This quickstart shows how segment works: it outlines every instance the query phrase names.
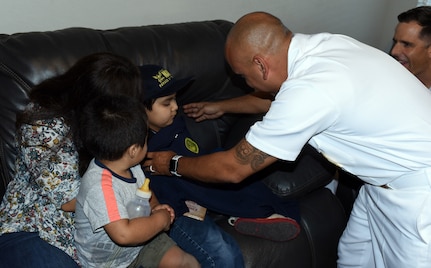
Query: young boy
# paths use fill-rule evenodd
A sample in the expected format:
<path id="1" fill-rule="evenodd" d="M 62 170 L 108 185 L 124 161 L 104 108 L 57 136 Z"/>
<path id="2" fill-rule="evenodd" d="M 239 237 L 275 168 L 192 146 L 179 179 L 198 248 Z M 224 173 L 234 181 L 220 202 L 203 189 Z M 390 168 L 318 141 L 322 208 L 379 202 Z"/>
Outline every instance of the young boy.
<path id="1" fill-rule="evenodd" d="M 155 182 L 150 182 L 150 188 L 155 187 L 152 191 L 157 195 L 161 194 L 165 203 L 180 209 L 176 214 L 175 222 L 169 231 L 169 235 L 182 249 L 196 257 L 202 267 L 211 267 L 218 268 L 231 267 L 240 268 L 245 267 L 242 253 L 236 241 L 229 234 L 224 231 L 209 217 L 204 217 L 198 213 L 183 215 L 190 211 L 186 204 L 193 205 L 188 202 L 194 200 L 188 191 L 193 190 L 181 179 L 176 183 L 171 177 L 161 176 L 153 176 Z M 176 117 L 178 107 L 175 100 L 175 93 L 190 83 L 190 79 L 175 80 L 167 70 L 159 66 L 151 65 L 140 66 L 143 94 L 143 100 L 148 118 L 152 118 L 148 122 L 150 130 L 148 140 L 154 150 L 158 149 L 160 145 L 179 149 L 186 146 L 182 143 L 187 142 L 189 148 L 193 151 L 200 149 L 190 138 L 184 139 L 184 133 L 188 138 L 185 125 L 181 117 Z M 195 219 L 200 216 L 200 220 Z"/>
<path id="2" fill-rule="evenodd" d="M 151 198 L 152 212 L 150 216 L 130 219 L 125 206 L 135 197 L 135 192 L 144 182 L 145 176 L 139 164 L 145 157 L 147 151 L 146 140 L 148 129 L 145 111 L 141 103 L 128 97 L 100 97 L 85 107 L 81 119 L 81 133 L 84 145 L 94 157 L 82 179 L 77 199 L 75 221 L 76 226 L 75 241 L 78 252 L 79 261 L 83 267 L 200 267 L 196 259 L 179 248 L 164 232 L 168 230 L 175 217 L 173 209 L 167 205 L 158 205 L 156 199 Z"/>
<path id="3" fill-rule="evenodd" d="M 170 204 L 176 212 L 176 221 L 189 221 L 188 226 L 199 224 L 189 220 L 185 216 L 206 220 L 206 209 L 222 214 L 241 218 L 231 223 L 240 233 L 277 241 L 284 241 L 292 239 L 298 235 L 300 228 L 298 224 L 294 219 L 299 220 L 299 209 L 296 201 L 281 198 L 272 193 L 270 189 L 258 178 L 250 178 L 243 184 L 207 184 L 189 180 L 185 178 L 175 178 L 155 175 L 148 173 L 151 180 L 151 188 L 157 195 L 160 202 Z M 148 146 L 148 151 L 175 151 L 178 155 L 195 156 L 205 153 L 191 137 L 181 116 L 176 116 L 178 108 L 175 97 L 177 91 L 191 83 L 189 78 L 176 80 L 167 70 L 159 66 L 151 65 L 140 66 L 143 85 L 143 99 L 147 114 L 149 127 Z M 149 172 L 154 172 L 151 167 L 147 167 Z"/>

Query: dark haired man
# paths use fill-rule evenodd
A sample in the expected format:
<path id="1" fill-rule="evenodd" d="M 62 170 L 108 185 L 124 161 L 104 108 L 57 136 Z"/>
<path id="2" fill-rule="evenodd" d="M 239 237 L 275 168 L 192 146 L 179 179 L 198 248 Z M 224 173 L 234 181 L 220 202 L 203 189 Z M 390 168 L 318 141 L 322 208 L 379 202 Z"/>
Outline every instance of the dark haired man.
<path id="1" fill-rule="evenodd" d="M 417 77 L 427 88 L 431 88 L 431 6 L 420 6 L 404 12 L 398 15 L 398 20 L 399 22 L 396 27 L 393 39 L 393 46 L 390 52 L 391 55 Z"/>

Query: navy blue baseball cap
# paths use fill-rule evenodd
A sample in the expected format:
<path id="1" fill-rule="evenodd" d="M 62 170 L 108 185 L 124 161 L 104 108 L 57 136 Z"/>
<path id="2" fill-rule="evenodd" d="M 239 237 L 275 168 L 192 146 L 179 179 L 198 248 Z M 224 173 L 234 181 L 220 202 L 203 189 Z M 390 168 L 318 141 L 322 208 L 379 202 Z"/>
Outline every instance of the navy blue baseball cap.
<path id="1" fill-rule="evenodd" d="M 143 65 L 139 67 L 142 82 L 143 96 L 143 100 L 146 101 L 148 100 L 166 96 L 173 94 L 180 90 L 189 84 L 194 79 L 191 77 L 180 79 L 176 79 L 172 76 L 168 70 L 160 66 L 156 65 Z"/>

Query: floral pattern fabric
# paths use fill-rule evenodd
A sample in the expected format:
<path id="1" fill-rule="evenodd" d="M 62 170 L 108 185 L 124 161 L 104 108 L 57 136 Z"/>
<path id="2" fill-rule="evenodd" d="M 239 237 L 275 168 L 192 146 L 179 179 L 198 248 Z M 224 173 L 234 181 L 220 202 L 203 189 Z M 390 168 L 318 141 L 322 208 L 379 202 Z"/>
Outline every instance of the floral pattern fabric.
<path id="1" fill-rule="evenodd" d="M 0 207 L 0 234 L 23 231 L 28 232 L 38 232 L 40 237 L 49 243 L 63 250 L 76 260 L 76 252 L 73 239 L 74 227 L 74 213 L 61 210 L 61 205 L 76 197 L 79 186 L 78 155 L 72 140 L 69 126 L 65 123 L 63 117 L 46 120 L 39 120 L 32 124 L 23 124 L 18 130 L 16 137 L 17 159 L 14 179 L 9 184 Z M 34 105 L 30 104 L 27 109 L 38 109 Z"/>

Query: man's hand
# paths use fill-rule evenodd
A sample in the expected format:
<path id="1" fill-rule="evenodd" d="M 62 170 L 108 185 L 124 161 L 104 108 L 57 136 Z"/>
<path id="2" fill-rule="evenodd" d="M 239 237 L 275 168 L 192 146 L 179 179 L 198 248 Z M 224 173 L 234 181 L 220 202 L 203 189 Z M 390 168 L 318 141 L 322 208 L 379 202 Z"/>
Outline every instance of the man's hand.
<path id="1" fill-rule="evenodd" d="M 217 102 L 199 102 L 195 103 L 190 103 L 183 106 L 184 113 L 188 116 L 195 119 L 196 122 L 200 122 L 205 120 L 218 118 L 222 116 L 224 112 L 221 105 Z"/>
<path id="2" fill-rule="evenodd" d="M 159 152 L 149 152 L 147 153 L 147 157 L 143 163 L 143 168 L 145 171 L 149 171 L 153 174 L 158 175 L 163 175 L 172 176 L 169 169 L 170 161 L 172 158 L 176 153 L 172 151 L 161 151 Z"/>
<path id="3" fill-rule="evenodd" d="M 195 121 L 200 122 L 209 119 L 214 119 L 218 118 L 227 113 L 239 113 L 252 114 L 265 113 L 269 110 L 273 97 L 271 94 L 263 92 L 253 92 L 245 95 L 229 99 L 212 102 L 199 102 L 187 104 L 182 107 L 186 115 L 190 117 L 195 119 Z"/>

